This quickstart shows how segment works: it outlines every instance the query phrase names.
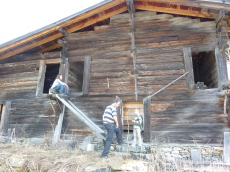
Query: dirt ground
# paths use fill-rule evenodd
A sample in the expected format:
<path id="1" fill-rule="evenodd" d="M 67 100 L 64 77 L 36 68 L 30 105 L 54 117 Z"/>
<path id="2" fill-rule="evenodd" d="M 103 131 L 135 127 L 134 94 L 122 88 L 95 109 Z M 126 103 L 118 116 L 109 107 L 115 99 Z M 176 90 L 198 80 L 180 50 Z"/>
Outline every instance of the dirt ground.
<path id="1" fill-rule="evenodd" d="M 95 152 L 88 152 L 75 148 L 74 150 L 60 149 L 49 147 L 43 145 L 35 146 L 24 145 L 12 144 L 0 144 L 0 171 L 16 171 L 25 172 L 29 171 L 48 172 L 70 172 L 74 171 L 75 172 L 80 171 L 78 172 L 86 171 L 94 167 L 102 168 L 103 167 L 110 167 L 117 171 L 146 171 L 147 162 L 138 160 L 127 159 L 117 156 L 111 156 L 107 159 L 101 159 L 100 156 L 101 151 Z"/>

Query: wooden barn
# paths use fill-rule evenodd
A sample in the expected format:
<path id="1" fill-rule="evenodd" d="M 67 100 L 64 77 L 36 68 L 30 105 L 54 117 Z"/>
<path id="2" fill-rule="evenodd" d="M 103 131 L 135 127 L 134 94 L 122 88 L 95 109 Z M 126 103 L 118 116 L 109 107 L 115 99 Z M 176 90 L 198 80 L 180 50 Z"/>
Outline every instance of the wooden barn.
<path id="1" fill-rule="evenodd" d="M 62 102 L 49 95 L 49 89 L 57 74 L 62 74 L 70 89 L 70 100 L 93 124 L 103 130 L 102 115 L 105 107 L 111 103 L 116 96 L 122 98 L 122 105 L 119 109 L 119 121 L 121 130 L 125 132 L 132 129 L 132 120 L 134 116 L 134 109 L 139 107 L 144 119 L 144 129 L 143 134 L 145 142 L 160 143 L 164 141 L 172 143 L 209 143 L 216 144 L 223 143 L 224 132 L 230 132 L 230 123 L 228 115 L 228 80 L 226 63 L 228 59 L 227 50 L 230 28 L 230 2 L 219 0 L 105 0 L 98 4 L 42 28 L 0 45 L 0 96 L 1 134 L 6 135 L 15 130 L 16 137 L 41 137 L 59 128 L 57 139 L 61 134 L 74 135 L 81 139 L 88 135 L 95 135 L 94 131 L 69 108 L 64 106 Z"/>

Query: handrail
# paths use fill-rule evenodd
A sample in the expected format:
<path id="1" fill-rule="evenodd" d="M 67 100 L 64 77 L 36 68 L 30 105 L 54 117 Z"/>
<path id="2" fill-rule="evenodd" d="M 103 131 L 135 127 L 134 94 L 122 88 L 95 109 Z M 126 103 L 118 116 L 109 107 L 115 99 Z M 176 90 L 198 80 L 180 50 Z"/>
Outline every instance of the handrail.
<path id="1" fill-rule="evenodd" d="M 147 97 L 150 98 L 153 96 L 154 96 L 165 89 L 166 88 L 173 84 L 175 82 L 183 77 L 190 72 L 186 72 L 186 73 L 176 79 L 170 83 L 159 90 L 153 94 L 146 97 L 147 99 Z"/>

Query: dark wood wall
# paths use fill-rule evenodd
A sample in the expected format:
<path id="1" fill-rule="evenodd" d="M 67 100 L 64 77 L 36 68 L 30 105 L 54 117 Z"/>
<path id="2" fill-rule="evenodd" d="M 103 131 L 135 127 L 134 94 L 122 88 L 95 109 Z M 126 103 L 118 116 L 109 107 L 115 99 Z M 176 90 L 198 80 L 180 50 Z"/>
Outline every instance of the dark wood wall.
<path id="1" fill-rule="evenodd" d="M 0 102 L 11 101 L 10 116 L 10 121 L 9 121 L 11 129 L 15 128 L 16 137 L 42 137 L 49 132 L 53 132 L 52 126 L 55 126 L 55 119 L 56 119 L 48 98 L 42 97 L 36 97 L 36 92 L 38 77 L 40 62 L 40 60 L 46 60 L 47 64 L 53 63 L 54 59 L 60 59 L 60 52 L 55 52 L 36 55 L 38 54 L 18 55 L 2 61 L 0 61 L 0 91 L 1 89 L 0 98 Z"/>
<path id="2" fill-rule="evenodd" d="M 205 51 L 213 51 L 216 44 L 216 25 L 214 21 L 202 22 L 198 19 L 193 19 L 186 17 L 177 17 L 166 14 L 157 14 L 153 12 L 139 12 L 134 14 L 135 22 L 135 30 L 137 67 L 138 73 L 137 81 L 139 102 L 143 100 L 143 98 L 157 91 L 161 88 L 180 76 L 185 73 L 185 68 L 183 58 L 183 47 L 192 47 L 192 52 L 197 53 Z M 67 38 L 69 61 L 74 62 L 82 60 L 86 56 L 91 56 L 92 59 L 91 64 L 89 97 L 72 98 L 72 101 L 101 127 L 103 128 L 101 119 L 104 109 L 112 100 L 116 95 L 122 98 L 123 101 L 135 101 L 135 86 L 134 75 L 132 75 L 133 63 L 131 48 L 130 25 L 129 14 L 122 14 L 111 17 L 109 26 L 95 27 L 95 31 L 70 34 Z M 151 107 L 152 111 L 151 117 L 152 121 L 151 129 L 152 137 L 158 142 L 165 140 L 174 143 L 193 143 L 194 138 L 199 143 L 209 142 L 214 143 L 220 141 L 224 131 L 229 131 L 229 129 L 227 117 L 222 115 L 223 111 L 223 100 L 217 96 L 218 89 L 210 90 L 199 90 L 194 93 L 188 93 L 187 83 L 185 78 L 183 78 L 152 99 Z M 74 117 L 69 111 L 65 120 L 65 127 L 69 126 L 69 131 L 74 131 L 79 132 L 88 128 Z"/>
<path id="3" fill-rule="evenodd" d="M 84 63 L 82 62 L 77 62 L 73 63 L 69 63 L 69 71 L 68 82 L 68 86 L 72 89 L 69 91 L 74 92 L 80 92 L 82 91 L 83 79 L 83 75 Z"/>
<path id="4" fill-rule="evenodd" d="M 68 46 L 68 60 L 70 64 L 69 81 L 70 93 L 74 93 L 79 92 L 71 76 L 73 76 L 76 68 L 73 64 L 84 61 L 86 55 L 91 57 L 90 70 L 89 94 L 79 97 L 71 96 L 71 101 L 102 129 L 104 129 L 102 122 L 102 115 L 104 110 L 107 105 L 111 104 L 113 99 L 118 95 L 124 102 L 135 102 L 135 82 L 133 72 L 133 58 L 131 48 L 130 14 L 120 14 L 110 18 L 110 25 L 95 27 L 95 31 L 82 32 L 69 34 L 65 39 Z M 135 38 L 137 65 L 136 63 L 138 74 L 137 79 L 138 101 L 142 101 L 147 96 L 157 91 L 161 88 L 180 76 L 185 73 L 185 68 L 183 58 L 183 47 L 191 47 L 192 52 L 212 51 L 217 43 L 216 38 L 216 25 L 214 21 L 202 22 L 198 19 L 193 19 L 186 17 L 178 17 L 167 14 L 157 14 L 153 12 L 138 12 L 134 14 L 135 22 Z M 218 90 L 199 90 L 194 93 L 188 93 L 187 80 L 183 78 L 156 96 L 153 97 L 151 103 L 151 133 L 153 142 L 161 142 L 164 140 L 173 143 L 193 143 L 194 139 L 200 143 L 207 143 L 209 138 L 211 143 L 219 143 L 222 137 L 224 131 L 229 131 L 229 122 L 226 116 L 222 115 L 223 111 L 223 100 L 217 96 Z M 16 72 L 19 70 L 25 70 L 29 68 L 31 72 L 35 72 L 34 82 L 30 83 L 31 92 L 19 92 L 22 97 L 16 95 L 15 99 L 26 99 L 26 101 L 13 101 L 11 113 L 11 126 L 17 125 L 22 128 L 25 132 L 32 133 L 42 136 L 49 131 L 52 131 L 52 124 L 56 122 L 47 98 L 35 98 L 38 70 L 38 59 L 46 59 L 45 54 L 33 59 L 29 58 L 27 54 L 26 58 L 13 57 L 4 62 L 16 62 L 16 59 L 24 59 L 32 61 L 19 64 L 28 64 L 25 68 L 21 67 L 17 68 L 9 67 L 6 71 L 15 70 L 11 75 L 18 78 L 20 74 L 24 80 L 26 75 Z M 83 137 L 93 132 L 67 109 L 64 119 L 62 133 L 73 134 Z M 50 53 L 47 59 L 57 58 L 54 54 Z M 0 95 L 1 100 L 9 97 Z M 34 68 L 33 63 L 37 64 Z M 58 55 L 60 59 L 60 51 Z"/>

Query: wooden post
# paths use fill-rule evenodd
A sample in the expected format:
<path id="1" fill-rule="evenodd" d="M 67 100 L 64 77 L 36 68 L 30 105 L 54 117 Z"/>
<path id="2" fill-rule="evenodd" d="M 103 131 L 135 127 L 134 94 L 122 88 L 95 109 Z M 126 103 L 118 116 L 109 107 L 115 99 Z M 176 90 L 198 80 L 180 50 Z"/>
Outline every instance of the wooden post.
<path id="1" fill-rule="evenodd" d="M 3 105 L 1 118 L 1 122 L 2 134 L 6 136 L 7 134 L 8 136 L 8 131 L 10 118 L 10 114 L 11 102 L 9 101 L 7 101 L 6 104 Z"/>
<path id="2" fill-rule="evenodd" d="M 151 142 L 151 99 L 150 97 L 146 97 L 143 101 L 144 118 L 144 142 Z"/>
<path id="3" fill-rule="evenodd" d="M 64 73 L 64 78 L 63 80 L 67 85 L 69 73 L 69 64 L 68 59 L 65 60 L 67 60 L 65 64 Z"/>
<path id="4" fill-rule="evenodd" d="M 43 94 L 44 82 L 45 78 L 46 68 L 45 60 L 40 60 L 40 64 L 39 71 L 38 79 L 37 83 L 36 96 L 39 97 Z"/>
<path id="5" fill-rule="evenodd" d="M 219 47 L 216 47 L 215 50 L 216 66 L 217 66 L 218 82 L 218 87 L 221 92 L 223 89 L 223 85 L 227 83 L 228 81 L 227 67 L 226 60 L 226 56 L 224 50 L 222 50 L 220 51 Z"/>
<path id="6" fill-rule="evenodd" d="M 193 92 L 195 91 L 194 82 L 193 64 L 192 59 L 192 55 L 191 48 L 189 47 L 184 47 L 183 50 L 183 54 L 184 58 L 185 68 L 186 72 L 188 72 L 187 78 L 186 78 L 188 86 L 188 92 Z"/>
<path id="7" fill-rule="evenodd" d="M 129 13 L 135 13 L 135 9 L 134 2 L 133 0 L 126 0 L 126 2 Z"/>
<path id="8" fill-rule="evenodd" d="M 58 123 L 55 128 L 54 135 L 52 140 L 52 144 L 56 144 L 60 138 L 61 132 L 63 121 L 65 109 L 65 105 L 63 105 L 63 110 L 59 117 L 58 122 Z"/>
<path id="9" fill-rule="evenodd" d="M 121 135 L 123 135 L 123 112 L 122 114 L 123 108 L 123 104 L 122 101 L 120 105 L 117 109 L 117 114 L 118 120 L 119 128 L 121 132 Z"/>
<path id="10" fill-rule="evenodd" d="M 66 61 L 64 64 L 62 63 L 59 70 L 59 74 L 63 75 L 62 76 L 62 81 L 67 84 L 68 80 L 69 67 L 69 63 L 67 58 Z"/>
<path id="11" fill-rule="evenodd" d="M 82 91 L 83 95 L 88 95 L 89 91 L 89 87 L 90 73 L 90 64 L 91 58 L 90 56 L 86 56 L 85 58 L 84 65 L 83 82 Z"/>
<path id="12" fill-rule="evenodd" d="M 131 51 L 133 59 L 133 68 L 134 66 L 133 71 L 134 76 L 135 90 L 135 98 L 137 102 L 138 98 L 138 88 L 137 79 L 138 73 L 136 65 L 137 62 L 136 57 L 136 51 L 135 36 L 135 28 L 134 15 L 133 13 L 135 12 L 135 8 L 133 6 L 132 8 L 130 7 L 130 22 L 131 24 L 130 29 L 131 45 Z M 129 0 L 127 2 L 132 4 L 134 2 Z M 132 10 L 131 9 L 134 8 L 134 11 Z M 128 6 L 129 8 L 129 5 Z"/>
<path id="13" fill-rule="evenodd" d="M 227 96 L 227 102 L 228 114 L 228 118 L 230 121 L 230 96 Z"/>
<path id="14" fill-rule="evenodd" d="M 224 132 L 224 152 L 223 150 L 224 158 L 224 162 L 229 163 L 230 163 L 230 132 Z"/>

